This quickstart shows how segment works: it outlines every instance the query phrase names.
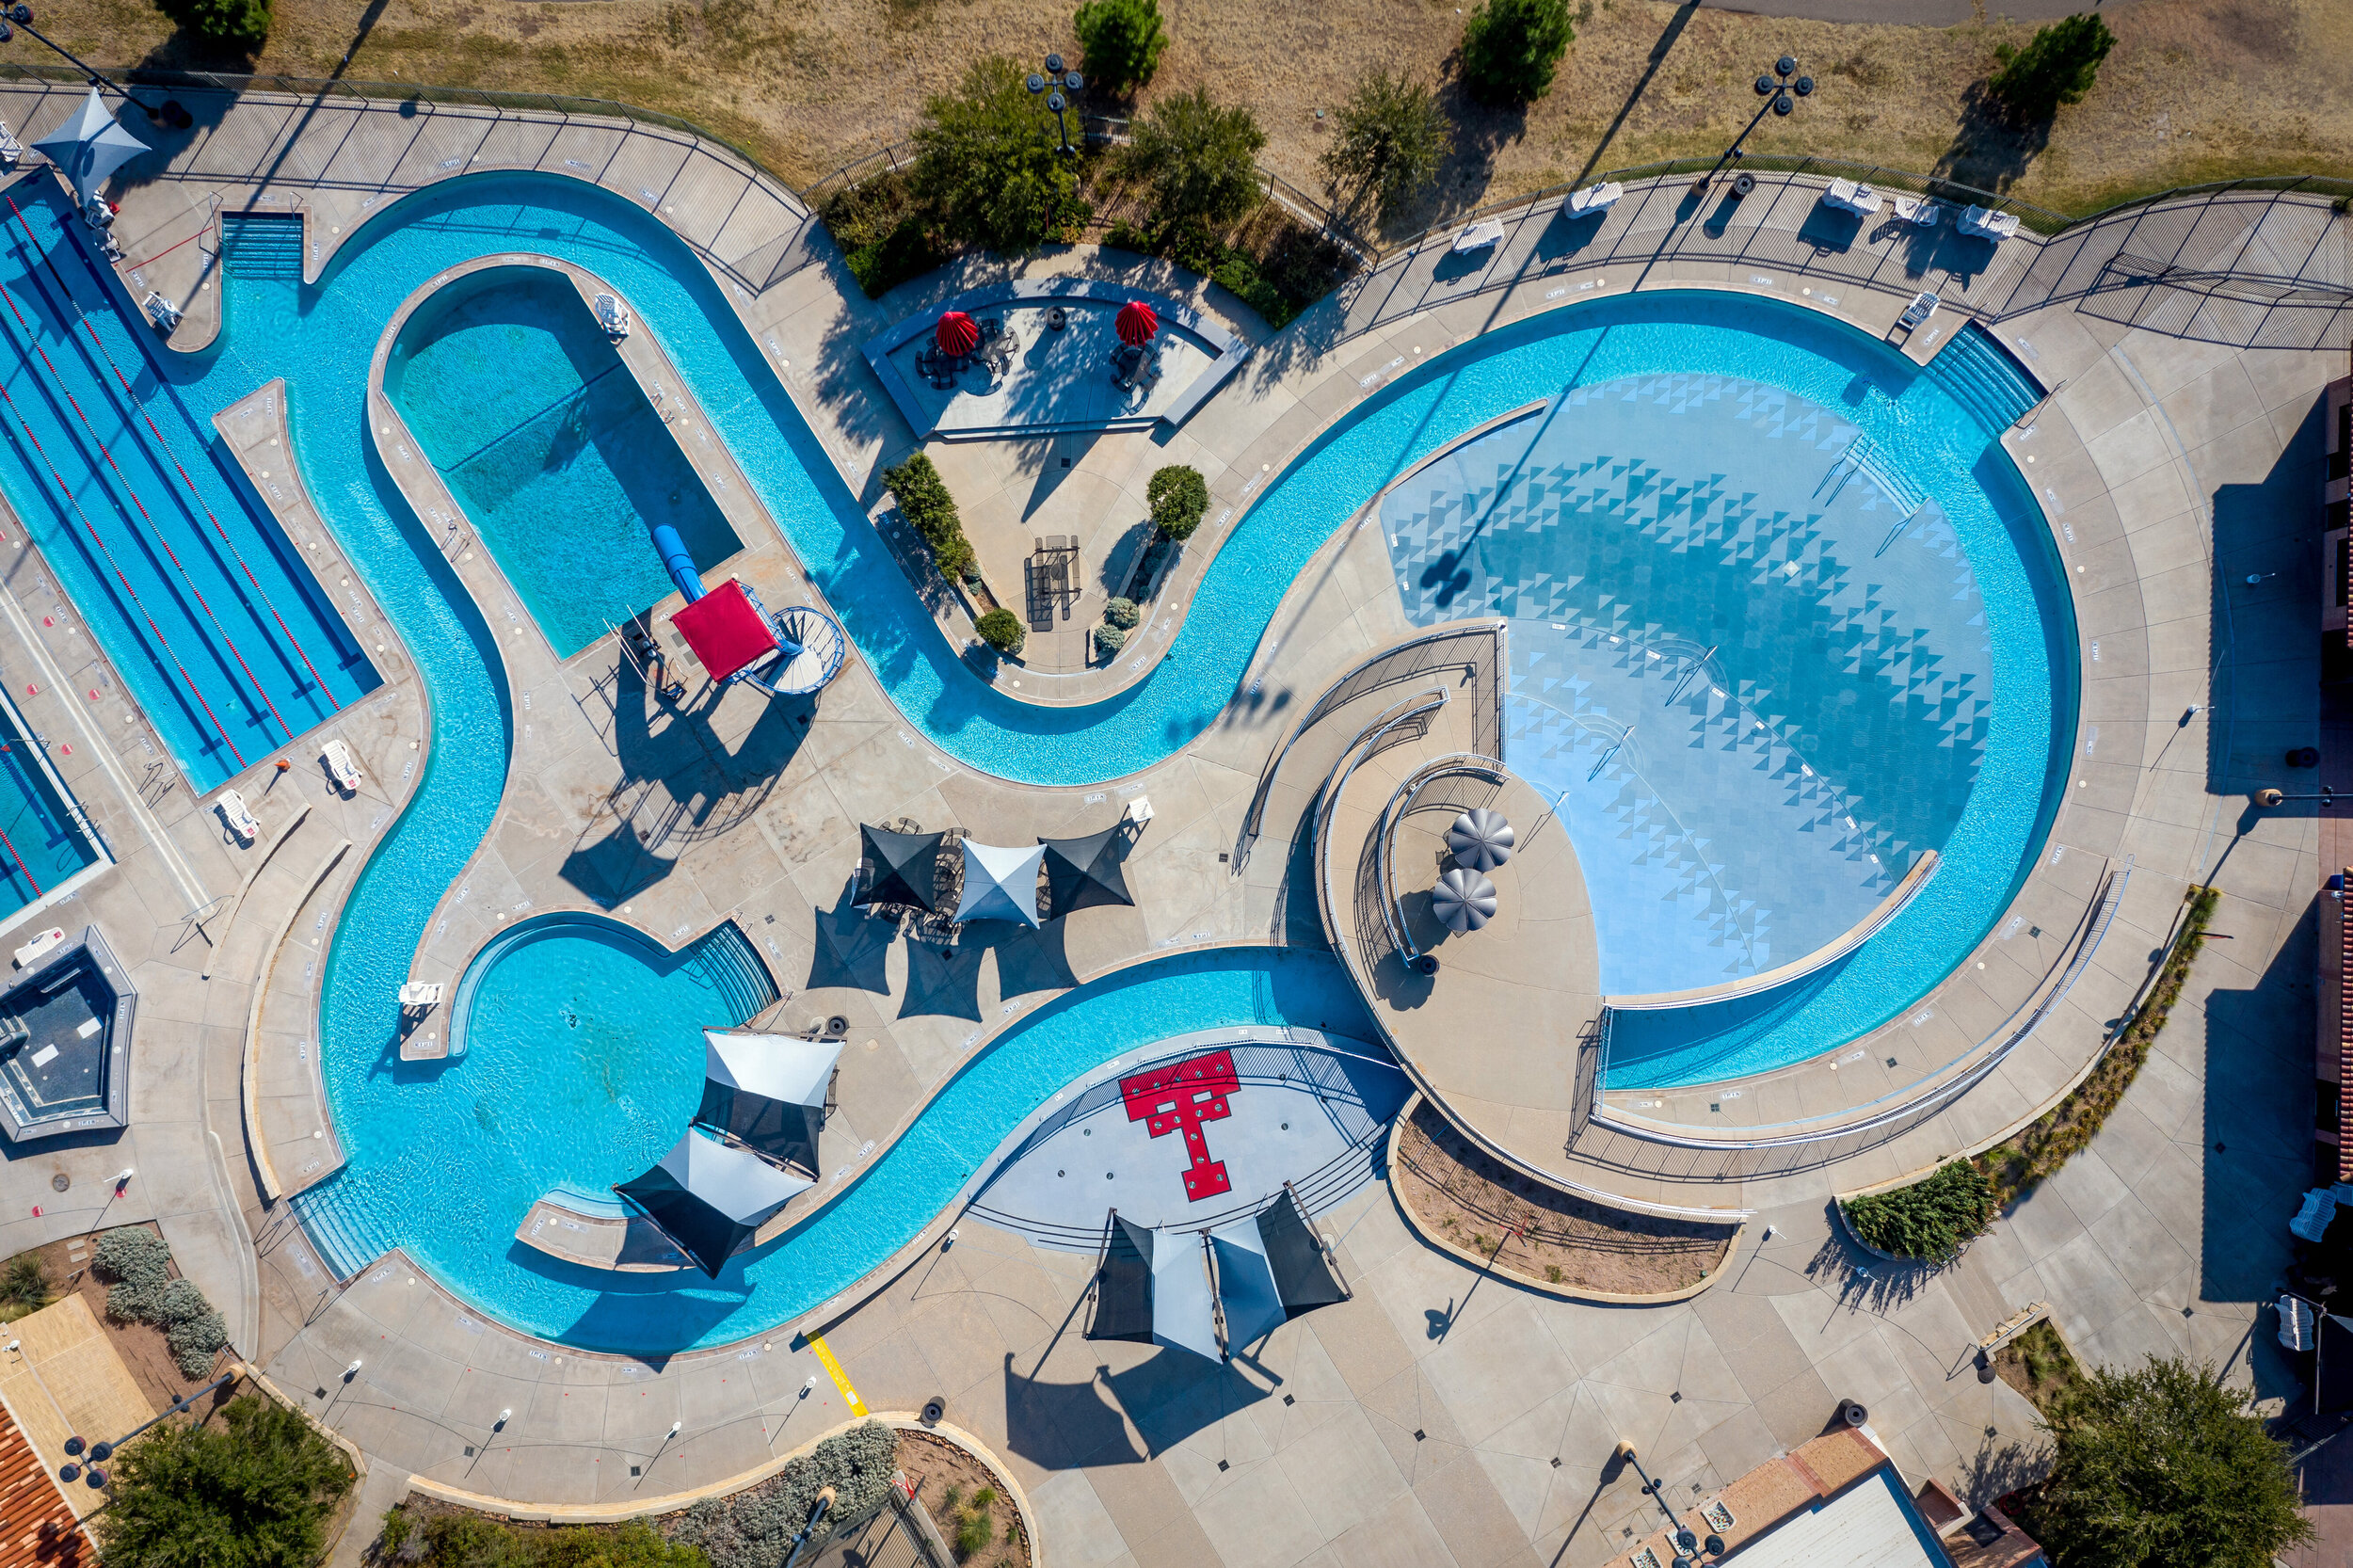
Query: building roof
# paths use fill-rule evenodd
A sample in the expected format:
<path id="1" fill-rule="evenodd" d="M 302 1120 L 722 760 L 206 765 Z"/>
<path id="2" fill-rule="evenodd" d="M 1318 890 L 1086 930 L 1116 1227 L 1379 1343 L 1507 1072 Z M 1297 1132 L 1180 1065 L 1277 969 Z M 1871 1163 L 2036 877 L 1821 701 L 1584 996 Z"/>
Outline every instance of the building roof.
<path id="1" fill-rule="evenodd" d="M 0 1568 L 94 1568 L 97 1558 L 61 1489 L 14 1418 L 5 1399 L 0 1399 Z"/>
<path id="2" fill-rule="evenodd" d="M 15 1344 L 14 1351 L 0 1349 L 0 1394 L 41 1464 L 53 1469 L 66 1462 L 65 1442 L 73 1434 L 117 1437 L 145 1423 L 157 1414 L 84 1295 L 77 1291 L 8 1325 L 0 1340 Z M 72 1512 L 86 1517 L 105 1506 L 105 1493 L 76 1485 L 66 1493 Z"/>

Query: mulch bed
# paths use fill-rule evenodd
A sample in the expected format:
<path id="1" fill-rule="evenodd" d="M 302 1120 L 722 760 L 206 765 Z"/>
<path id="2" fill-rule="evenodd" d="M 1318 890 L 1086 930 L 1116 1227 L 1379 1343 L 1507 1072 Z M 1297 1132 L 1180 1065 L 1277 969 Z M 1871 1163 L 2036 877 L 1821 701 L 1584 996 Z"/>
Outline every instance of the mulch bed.
<path id="1" fill-rule="evenodd" d="M 1431 1232 L 1493 1261 L 1496 1272 L 1549 1287 L 1618 1295 L 1648 1295 L 1694 1286 L 1722 1261 L 1738 1225 L 1686 1220 L 1613 1208 L 1562 1192 L 1502 1164 L 1471 1144 L 1425 1100 L 1400 1137 L 1389 1179 L 1400 1199 Z"/>
<path id="2" fill-rule="evenodd" d="M 964 1560 L 993 1568 L 1029 1568 L 1033 1560 L 1005 1480 L 968 1450 L 942 1438 L 920 1432 L 901 1431 L 898 1450 L 899 1464 L 944 1537 L 953 1544 L 960 1516 L 973 1512 L 971 1498 L 984 1488 L 995 1492 L 995 1502 L 986 1510 L 992 1524 L 991 1545 Z M 957 1506 L 951 1510 L 946 1497 L 952 1487 L 957 1494 Z"/>
<path id="3" fill-rule="evenodd" d="M 40 1257 L 50 1282 L 53 1303 L 69 1293 L 81 1294 L 152 1407 L 161 1412 L 175 1399 L 202 1385 L 219 1373 L 222 1359 L 203 1378 L 188 1379 L 182 1374 L 162 1329 L 142 1322 L 120 1320 L 109 1317 L 104 1306 L 108 1285 L 95 1278 L 88 1266 L 100 1231 L 45 1243 L 33 1251 Z M 234 1386 L 221 1388 L 206 1403 L 207 1415 L 236 1393 Z M 81 1242 L 85 1254 L 78 1262 L 70 1257 L 69 1247 Z M 168 1266 L 171 1277 L 181 1277 L 176 1262 Z M 158 1230 L 151 1224 L 142 1228 Z"/>

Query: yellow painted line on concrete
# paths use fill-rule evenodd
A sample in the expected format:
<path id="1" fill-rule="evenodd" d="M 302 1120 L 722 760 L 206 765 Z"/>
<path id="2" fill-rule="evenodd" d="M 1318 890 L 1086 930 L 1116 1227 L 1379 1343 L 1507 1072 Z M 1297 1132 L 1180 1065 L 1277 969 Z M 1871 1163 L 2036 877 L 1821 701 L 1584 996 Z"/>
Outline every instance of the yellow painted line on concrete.
<path id="1" fill-rule="evenodd" d="M 869 1413 L 851 1383 L 847 1374 L 822 1336 L 811 1336 L 808 1342 L 839 1390 L 852 1415 L 864 1418 Z"/>

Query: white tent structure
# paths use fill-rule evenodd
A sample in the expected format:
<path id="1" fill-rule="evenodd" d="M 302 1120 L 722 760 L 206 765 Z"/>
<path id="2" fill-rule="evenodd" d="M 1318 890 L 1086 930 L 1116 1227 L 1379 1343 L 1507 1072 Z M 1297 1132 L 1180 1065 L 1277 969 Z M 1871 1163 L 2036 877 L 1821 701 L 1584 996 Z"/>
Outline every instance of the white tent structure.
<path id="1" fill-rule="evenodd" d="M 78 110 L 60 127 L 33 144 L 56 163 L 72 185 L 77 207 L 86 208 L 108 178 L 122 164 L 151 150 L 107 113 L 97 88 L 93 87 Z"/>
<path id="2" fill-rule="evenodd" d="M 963 892 L 954 919 L 959 923 L 969 920 L 1005 920 L 1035 927 L 1041 924 L 1037 907 L 1037 882 L 1045 846 L 1005 847 L 985 845 L 968 839 L 962 840 L 964 858 Z"/>
<path id="3" fill-rule="evenodd" d="M 1258 1216 L 1251 1215 L 1211 1230 L 1209 1242 L 1215 1261 L 1217 1292 L 1225 1314 L 1225 1344 L 1230 1348 L 1256 1344 L 1286 1320 L 1288 1315 L 1259 1228 Z"/>
<path id="4" fill-rule="evenodd" d="M 615 1192 L 639 1210 L 711 1277 L 716 1277 L 734 1250 L 792 1196 L 815 1184 L 809 1179 L 780 1169 L 751 1151 L 720 1142 L 690 1127 L 659 1163 L 640 1176 L 616 1187 Z"/>
<path id="5" fill-rule="evenodd" d="M 1185 1349 L 1212 1361 L 1224 1360 L 1214 1318 L 1212 1293 L 1204 1248 L 1194 1234 L 1157 1231 L 1151 1263 L 1151 1334 L 1153 1342 Z"/>
<path id="6" fill-rule="evenodd" d="M 706 1030 L 706 1083 L 696 1121 L 773 1161 L 792 1165 L 813 1176 L 818 1172 L 817 1144 L 835 1068 L 843 1045 L 840 1041 L 811 1041 L 782 1035 Z"/>

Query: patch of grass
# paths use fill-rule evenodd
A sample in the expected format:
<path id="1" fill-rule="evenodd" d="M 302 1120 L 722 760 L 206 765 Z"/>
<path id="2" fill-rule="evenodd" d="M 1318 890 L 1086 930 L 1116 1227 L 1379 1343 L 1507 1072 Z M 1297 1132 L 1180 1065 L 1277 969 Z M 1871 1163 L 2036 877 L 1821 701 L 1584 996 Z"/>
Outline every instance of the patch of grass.
<path id="1" fill-rule="evenodd" d="M 2221 894 L 2212 888 L 2193 887 L 2186 896 L 2188 907 L 2178 936 L 2144 1002 L 2083 1082 L 2050 1112 L 2007 1142 L 1977 1157 L 1976 1162 L 1991 1184 L 1996 1205 L 2006 1208 L 2060 1167 L 2070 1156 L 2090 1143 L 2137 1075 L 2180 995 Z"/>
<path id="2" fill-rule="evenodd" d="M 2033 1325 L 1995 1353 L 1996 1371 L 2046 1416 L 2082 1376 L 2082 1369 L 2053 1324 L 2047 1319 Z"/>
<path id="3" fill-rule="evenodd" d="M 1849 1227 L 1868 1245 L 1897 1256 L 1939 1261 L 1951 1257 L 1968 1241 L 1983 1232 L 1996 1212 L 1992 1192 L 1984 1174 L 1968 1160 L 1954 1160 L 1922 1180 L 1901 1188 L 1842 1202 L 1841 1208 Z"/>

